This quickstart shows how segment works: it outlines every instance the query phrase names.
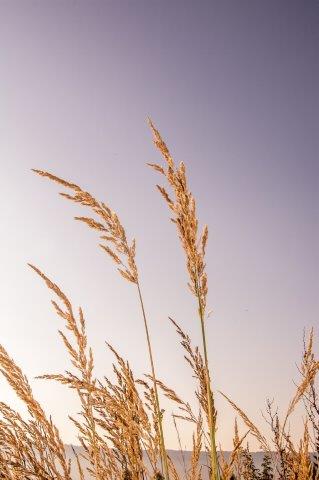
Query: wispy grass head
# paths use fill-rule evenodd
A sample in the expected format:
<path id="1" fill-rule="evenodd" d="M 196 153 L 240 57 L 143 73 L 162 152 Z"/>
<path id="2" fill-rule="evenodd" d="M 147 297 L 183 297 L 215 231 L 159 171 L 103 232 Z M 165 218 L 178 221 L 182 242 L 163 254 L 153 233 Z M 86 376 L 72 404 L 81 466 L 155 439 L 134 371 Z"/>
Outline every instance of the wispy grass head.
<path id="1" fill-rule="evenodd" d="M 113 260 L 118 266 L 119 273 L 127 280 L 133 283 L 138 283 L 138 273 L 135 260 L 136 248 L 136 244 L 134 238 L 129 245 L 125 230 L 116 213 L 112 210 L 105 203 L 98 201 L 90 194 L 77 185 L 66 181 L 48 172 L 35 169 L 32 170 L 42 177 L 46 177 L 72 191 L 73 195 L 63 192 L 60 193 L 61 196 L 89 208 L 94 215 L 100 220 L 98 222 L 95 218 L 89 217 L 77 216 L 75 219 L 84 223 L 91 228 L 100 232 L 100 239 L 104 242 L 99 245 Z"/>
<path id="2" fill-rule="evenodd" d="M 198 233 L 198 222 L 196 210 L 196 203 L 194 198 L 188 187 L 185 164 L 182 162 L 176 166 L 167 146 L 159 132 L 155 127 L 151 120 L 148 121 L 153 134 L 153 139 L 156 146 L 162 155 L 166 165 L 164 166 L 148 163 L 149 166 L 154 169 L 165 177 L 173 195 L 172 198 L 164 186 L 156 185 L 171 211 L 173 212 L 172 222 L 176 224 L 178 231 L 179 238 L 182 244 L 186 257 L 187 265 L 190 281 L 188 285 L 191 291 L 196 297 L 200 297 L 202 308 L 205 310 L 208 287 L 207 286 L 207 278 L 204 259 L 208 236 L 208 227 L 205 225 L 201 234 Z"/>

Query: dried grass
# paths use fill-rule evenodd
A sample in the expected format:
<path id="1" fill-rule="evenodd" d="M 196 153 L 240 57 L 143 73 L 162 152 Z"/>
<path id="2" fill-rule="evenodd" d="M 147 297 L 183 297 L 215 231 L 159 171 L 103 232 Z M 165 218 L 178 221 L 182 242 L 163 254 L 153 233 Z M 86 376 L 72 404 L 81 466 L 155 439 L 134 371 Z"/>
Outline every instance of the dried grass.
<path id="1" fill-rule="evenodd" d="M 41 375 L 42 380 L 54 380 L 71 389 L 78 397 L 81 407 L 79 415 L 69 417 L 76 429 L 83 453 L 79 454 L 73 450 L 77 472 L 80 479 L 92 478 L 98 480 L 202 480 L 207 468 L 209 479 L 238 480 L 269 479 L 264 472 L 259 475 L 253 463 L 248 445 L 244 448 L 244 441 L 248 435 L 253 436 L 272 459 L 273 468 L 279 478 L 285 480 L 313 480 L 319 478 L 319 400 L 316 387 L 316 381 L 319 365 L 313 351 L 314 334 L 312 330 L 304 344 L 304 352 L 300 368 L 301 379 L 282 421 L 273 409 L 273 402 L 267 401 L 267 414 L 272 438 L 268 439 L 237 404 L 222 393 L 249 430 L 240 437 L 236 419 L 232 452 L 228 460 L 221 454 L 218 460 L 215 440 L 217 417 L 212 390 L 206 335 L 206 311 L 208 288 L 205 259 L 208 236 L 207 226 L 199 233 L 195 199 L 189 190 L 184 163 L 176 166 L 165 143 L 155 126 L 150 122 L 155 144 L 164 159 L 165 166 L 154 164 L 149 165 L 162 175 L 167 182 L 170 192 L 161 186 L 157 186 L 171 212 L 185 256 L 189 280 L 188 285 L 197 302 L 200 328 L 202 336 L 202 347 L 193 346 L 191 339 L 176 322 L 172 320 L 196 385 L 193 400 L 185 400 L 173 388 L 168 386 L 156 376 L 147 317 L 145 312 L 136 259 L 136 242 L 128 240 L 125 229 L 114 211 L 75 184 L 66 181 L 50 173 L 38 170 L 34 172 L 63 186 L 69 193 L 61 192 L 62 196 L 90 210 L 92 216 L 75 218 L 100 234 L 100 246 L 111 258 L 122 277 L 136 286 L 141 308 L 150 360 L 150 371 L 141 379 L 136 379 L 128 362 L 111 345 L 107 344 L 114 357 L 112 378 L 96 378 L 94 371 L 94 355 L 87 338 L 85 317 L 81 308 L 75 311 L 67 295 L 37 267 L 29 265 L 45 283 L 54 296 L 52 304 L 57 315 L 63 322 L 59 333 L 70 361 L 70 367 L 68 371 Z M 4 348 L 0 345 L 0 371 L 10 386 L 26 407 L 28 414 L 24 416 L 0 401 L 0 478 L 14 480 L 73 480 L 74 472 L 57 428 L 34 397 L 28 380 Z M 175 426 L 183 464 L 183 472 L 179 474 L 165 447 L 160 396 L 165 396 L 175 410 L 172 420 Z M 287 425 L 297 406 L 303 402 L 305 407 L 304 435 L 297 446 L 293 443 Z M 191 461 L 186 463 L 177 421 L 189 421 L 193 428 Z M 210 466 L 202 466 L 201 455 L 204 450 L 209 454 Z M 315 450 L 316 460 L 311 463 L 310 450 Z"/>

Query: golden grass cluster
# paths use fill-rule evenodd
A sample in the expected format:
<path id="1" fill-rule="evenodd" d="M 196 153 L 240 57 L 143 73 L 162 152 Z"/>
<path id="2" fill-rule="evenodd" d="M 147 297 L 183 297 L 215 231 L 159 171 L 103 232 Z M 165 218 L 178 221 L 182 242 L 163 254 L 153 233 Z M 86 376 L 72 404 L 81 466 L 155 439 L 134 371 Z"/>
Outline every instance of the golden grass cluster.
<path id="1" fill-rule="evenodd" d="M 189 188 L 184 163 L 176 165 L 159 132 L 150 120 L 154 141 L 164 161 L 164 165 L 148 164 L 163 176 L 168 187 L 157 186 L 172 214 L 171 220 L 176 226 L 181 246 L 185 254 L 189 289 L 196 299 L 199 325 L 202 341 L 201 346 L 193 346 L 191 339 L 175 321 L 171 318 L 197 386 L 192 399 L 184 400 L 172 388 L 157 379 L 148 318 L 145 311 L 136 258 L 136 242 L 128 240 L 125 229 L 117 215 L 110 207 L 76 185 L 47 172 L 34 170 L 38 174 L 59 184 L 67 190 L 60 195 L 85 207 L 90 215 L 75 217 L 99 234 L 101 247 L 112 259 L 123 278 L 135 286 L 140 304 L 149 357 L 149 373 L 142 379 L 136 379 L 129 364 L 112 346 L 108 346 L 114 356 L 114 379 L 96 377 L 94 371 L 94 355 L 87 338 L 85 320 L 81 308 L 75 311 L 71 302 L 58 286 L 35 266 L 29 265 L 44 281 L 54 296 L 52 304 L 57 314 L 64 322 L 64 327 L 59 332 L 70 361 L 70 370 L 63 373 L 43 375 L 39 378 L 58 381 L 74 391 L 80 400 L 81 412 L 76 418 L 69 417 L 77 431 L 82 450 L 80 454 L 73 451 L 75 462 L 71 463 L 57 428 L 34 397 L 27 378 L 1 345 L 0 348 L 0 370 L 10 386 L 27 407 L 26 419 L 4 403 L 0 402 L 0 478 L 14 480 L 73 480 L 76 474 L 81 480 L 89 478 L 100 480 L 228 480 L 269 480 L 276 477 L 285 480 L 319 480 L 319 398 L 316 388 L 316 378 L 319 368 L 319 363 L 313 352 L 313 329 L 304 342 L 304 352 L 300 368 L 301 380 L 283 418 L 279 416 L 271 401 L 267 401 L 266 420 L 273 436 L 268 440 L 239 406 L 225 395 L 221 394 L 232 406 L 246 428 L 241 436 L 235 419 L 233 449 L 228 459 L 216 447 L 217 414 L 213 397 L 218 393 L 212 386 L 206 333 L 208 281 L 205 266 L 205 253 L 208 237 L 207 225 L 200 232 L 195 200 Z M 165 396 L 177 409 L 172 419 L 175 428 L 183 466 L 182 473 L 178 471 L 166 448 L 161 400 Z M 304 433 L 298 445 L 293 444 L 287 424 L 299 403 L 305 406 Z M 178 422 L 189 422 L 193 427 L 192 450 L 189 463 L 184 456 Z M 256 439 L 264 453 L 262 468 L 258 470 L 254 464 L 247 440 L 250 435 Z M 209 461 L 203 465 L 202 452 L 206 452 Z"/>

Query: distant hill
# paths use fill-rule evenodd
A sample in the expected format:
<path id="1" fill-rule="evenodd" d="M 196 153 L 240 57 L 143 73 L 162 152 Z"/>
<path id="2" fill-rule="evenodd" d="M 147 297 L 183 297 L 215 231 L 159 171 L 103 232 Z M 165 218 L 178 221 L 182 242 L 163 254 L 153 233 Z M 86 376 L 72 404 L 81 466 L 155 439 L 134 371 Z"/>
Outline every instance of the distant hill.
<path id="1" fill-rule="evenodd" d="M 183 479 L 182 474 L 184 470 L 183 461 L 180 452 L 175 450 L 168 450 L 169 455 L 173 462 L 177 470 L 181 475 Z M 201 463 L 203 466 L 202 474 L 203 476 L 203 480 L 208 480 L 208 477 L 206 465 L 208 464 L 207 458 L 207 454 L 204 452 L 202 452 L 201 457 Z M 263 452 L 252 452 L 253 459 L 255 464 L 257 468 L 260 468 L 263 458 Z M 72 446 L 68 445 L 66 447 L 67 454 L 68 454 L 72 460 L 72 463 L 74 467 L 74 480 L 79 480 L 79 477 L 77 475 L 76 469 L 74 461 L 74 456 L 72 450 Z M 186 467 L 187 469 L 190 463 L 191 453 L 190 451 L 184 451 L 184 456 Z M 74 448 L 77 453 L 83 452 L 82 448 L 78 446 Z M 231 452 L 223 452 L 225 459 L 229 458 Z"/>

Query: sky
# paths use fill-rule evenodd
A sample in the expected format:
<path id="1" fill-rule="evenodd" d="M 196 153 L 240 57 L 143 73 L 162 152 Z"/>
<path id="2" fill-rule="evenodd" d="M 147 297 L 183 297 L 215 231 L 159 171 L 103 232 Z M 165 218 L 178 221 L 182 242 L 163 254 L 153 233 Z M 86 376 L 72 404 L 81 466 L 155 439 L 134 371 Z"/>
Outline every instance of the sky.
<path id="1" fill-rule="evenodd" d="M 262 415 L 266 398 L 275 398 L 280 413 L 284 413 L 299 377 L 295 363 L 301 358 L 303 329 L 314 325 L 318 343 L 318 173 L 319 70 L 318 65 L 318 2 L 309 0 L 144 1 L 0 0 L 0 130 L 1 191 L 0 280 L 1 342 L 28 376 L 35 394 L 61 430 L 64 441 L 76 443 L 75 431 L 66 418 L 79 410 L 74 395 L 57 384 L 34 379 L 39 374 L 60 372 L 70 367 L 56 330 L 62 327 L 49 302 L 52 297 L 38 277 L 27 267 L 28 261 L 38 266 L 66 292 L 75 306 L 81 305 L 85 313 L 90 344 L 94 347 L 97 375 L 111 375 L 112 356 L 103 343 L 108 340 L 129 361 L 138 378 L 148 371 L 147 350 L 136 290 L 118 275 L 112 263 L 97 246 L 97 235 L 71 219 L 85 212 L 58 196 L 59 187 L 31 173 L 32 168 L 47 170 L 82 186 L 116 210 L 130 237 L 137 238 L 137 259 L 159 377 L 192 403 L 194 385 L 175 332 L 167 318 L 171 315 L 199 344 L 200 334 L 195 301 L 187 290 L 185 260 L 166 206 L 154 187 L 160 178 L 145 164 L 161 162 L 146 121 L 149 115 L 162 133 L 177 163 L 185 162 L 201 225 L 208 224 L 207 270 L 209 282 L 208 308 L 213 310 L 207 324 L 210 363 L 219 416 L 218 440 L 224 449 L 231 449 L 234 413 L 217 392 L 224 391 L 268 434 Z M 177 448 L 176 436 L 170 424 L 170 408 L 166 403 L 166 440 L 169 448 Z M 4 381 L 1 385 L 1 399 L 20 409 L 20 404 Z M 186 447 L 190 445 L 190 427 L 181 427 Z M 299 434 L 301 421 L 291 428 Z"/>

